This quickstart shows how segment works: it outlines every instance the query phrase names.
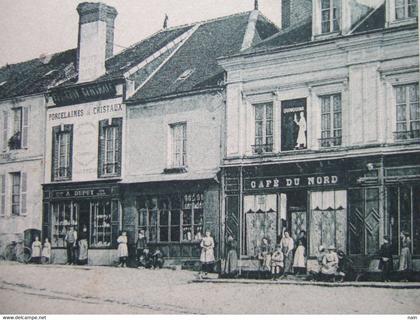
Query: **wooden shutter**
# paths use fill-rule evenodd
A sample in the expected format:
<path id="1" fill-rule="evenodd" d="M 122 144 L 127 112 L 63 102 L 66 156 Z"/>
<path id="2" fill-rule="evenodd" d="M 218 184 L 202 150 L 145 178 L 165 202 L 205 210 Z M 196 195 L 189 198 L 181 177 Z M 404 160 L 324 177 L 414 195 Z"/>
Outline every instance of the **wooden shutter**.
<path id="1" fill-rule="evenodd" d="M 112 125 L 117 127 L 116 132 L 116 140 L 115 149 L 117 166 L 116 171 L 118 175 L 121 175 L 122 157 L 122 123 L 123 119 L 121 118 L 115 118 L 113 119 L 112 120 Z"/>
<path id="2" fill-rule="evenodd" d="M 68 173 L 67 178 L 70 179 L 72 178 L 72 172 L 73 146 L 73 124 L 68 124 L 70 125 L 64 125 L 64 131 L 69 132 L 69 141 L 68 160 L 69 158 L 68 165 Z"/>
<path id="3" fill-rule="evenodd" d="M 27 212 L 27 175 L 25 172 L 21 172 L 21 209 L 20 214 L 25 215 Z"/>
<path id="4" fill-rule="evenodd" d="M 5 213 L 6 190 L 6 176 L 4 175 L 0 175 L 0 215 L 5 215 L 6 211 Z"/>
<path id="5" fill-rule="evenodd" d="M 6 152 L 8 147 L 8 111 L 3 111 L 2 135 L 3 145 L 1 146 L 3 151 Z"/>
<path id="6" fill-rule="evenodd" d="M 108 124 L 108 120 L 106 119 L 104 120 L 99 121 L 99 125 L 98 144 L 98 167 L 97 169 L 98 173 L 98 177 L 99 177 L 103 176 L 104 172 L 105 152 L 105 128 Z"/>
<path id="7" fill-rule="evenodd" d="M 120 210 L 119 201 L 117 200 L 112 200 L 111 203 L 112 212 L 111 217 L 111 243 L 113 248 L 117 248 L 118 245 L 116 241 L 117 240 L 120 226 Z"/>
<path id="8" fill-rule="evenodd" d="M 21 147 L 23 148 L 27 148 L 28 146 L 28 138 L 29 120 L 29 114 L 30 108 L 28 107 L 23 107 L 22 110 L 22 135 L 21 133 L 22 138 L 22 142 Z"/>
<path id="9" fill-rule="evenodd" d="M 51 181 L 55 181 L 56 173 L 58 168 L 59 160 L 59 152 L 58 139 L 58 135 L 60 131 L 60 126 L 56 126 L 52 128 L 52 152 L 51 171 Z"/>

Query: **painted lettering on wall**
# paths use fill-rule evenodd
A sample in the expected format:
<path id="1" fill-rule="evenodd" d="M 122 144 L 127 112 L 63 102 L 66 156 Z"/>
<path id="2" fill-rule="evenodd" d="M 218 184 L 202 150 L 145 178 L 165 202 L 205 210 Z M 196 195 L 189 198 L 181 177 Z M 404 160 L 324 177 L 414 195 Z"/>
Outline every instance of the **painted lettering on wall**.
<path id="1" fill-rule="evenodd" d="M 291 176 L 283 177 L 276 177 L 254 178 L 244 178 L 244 190 L 269 189 L 285 188 L 304 187 L 331 186 L 337 185 L 341 183 L 342 178 L 338 175 L 309 175 L 305 176 L 301 176 L 295 177 Z"/>
<path id="2" fill-rule="evenodd" d="M 94 115 L 104 114 L 108 113 L 121 112 L 123 111 L 123 106 L 120 102 L 116 104 L 112 104 L 100 106 L 88 105 L 84 106 L 83 109 L 71 110 L 66 111 L 49 113 L 48 120 L 51 121 L 62 120 L 70 118 L 82 118 L 87 116 Z"/>

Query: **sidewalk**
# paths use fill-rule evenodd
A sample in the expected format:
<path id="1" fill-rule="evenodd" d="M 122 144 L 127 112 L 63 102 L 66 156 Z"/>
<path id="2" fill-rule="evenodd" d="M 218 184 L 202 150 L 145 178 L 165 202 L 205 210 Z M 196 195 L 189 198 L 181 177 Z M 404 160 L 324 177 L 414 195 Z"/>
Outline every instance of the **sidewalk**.
<path id="1" fill-rule="evenodd" d="M 308 281 L 287 280 L 287 279 L 277 281 L 261 279 L 262 280 L 250 279 L 222 279 L 216 278 L 210 277 L 212 278 L 200 279 L 195 279 L 191 282 L 200 283 L 219 283 L 226 284 L 230 283 L 239 284 L 258 284 L 281 285 L 313 286 L 328 287 L 354 287 L 377 288 L 407 289 L 420 289 L 420 282 L 330 282 Z"/>

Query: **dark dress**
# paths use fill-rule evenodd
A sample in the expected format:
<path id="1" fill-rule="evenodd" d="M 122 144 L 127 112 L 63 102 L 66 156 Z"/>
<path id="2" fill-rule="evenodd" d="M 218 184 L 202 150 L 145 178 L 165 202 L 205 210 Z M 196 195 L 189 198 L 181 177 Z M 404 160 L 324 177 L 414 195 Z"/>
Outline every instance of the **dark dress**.
<path id="1" fill-rule="evenodd" d="M 147 241 L 146 236 L 142 236 L 144 237 L 138 237 L 138 239 L 136 243 L 136 251 L 137 261 L 140 266 L 140 258 L 143 254 L 144 249 L 148 248 L 147 247 Z"/>
<path id="2" fill-rule="evenodd" d="M 382 277 L 383 281 L 388 280 L 389 280 L 390 274 L 393 268 L 392 251 L 392 249 L 390 243 L 384 243 L 383 245 L 382 243 L 380 250 L 380 254 L 379 269 L 382 270 Z"/>
<path id="3" fill-rule="evenodd" d="M 225 263 L 224 272 L 226 275 L 230 276 L 234 276 L 237 274 L 238 270 L 238 265 L 237 246 L 237 241 L 235 240 L 229 240 L 227 243 L 227 249 L 228 251 Z"/>
<path id="4" fill-rule="evenodd" d="M 78 238 L 79 246 L 79 251 L 78 260 L 78 264 L 83 265 L 87 264 L 88 262 L 88 233 L 84 231 L 81 231 L 79 234 L 79 240 Z"/>

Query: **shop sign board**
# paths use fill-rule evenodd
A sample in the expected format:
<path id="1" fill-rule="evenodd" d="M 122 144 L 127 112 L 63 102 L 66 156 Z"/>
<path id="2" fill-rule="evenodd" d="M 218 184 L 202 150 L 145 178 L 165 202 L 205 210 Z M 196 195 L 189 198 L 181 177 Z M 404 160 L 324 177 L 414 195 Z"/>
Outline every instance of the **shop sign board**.
<path id="1" fill-rule="evenodd" d="M 334 186 L 341 185 L 343 181 L 343 177 L 338 174 L 324 174 L 320 175 L 310 175 L 288 176 L 265 177 L 249 178 L 244 178 L 244 190 L 268 190 L 290 188 L 298 188 L 328 186 Z"/>
<path id="2" fill-rule="evenodd" d="M 115 187 L 92 187 L 90 188 L 75 188 L 63 190 L 53 190 L 47 193 L 51 199 L 69 199 L 76 198 L 78 199 L 83 198 L 102 197 L 106 197 L 114 194 L 119 190 Z"/>

